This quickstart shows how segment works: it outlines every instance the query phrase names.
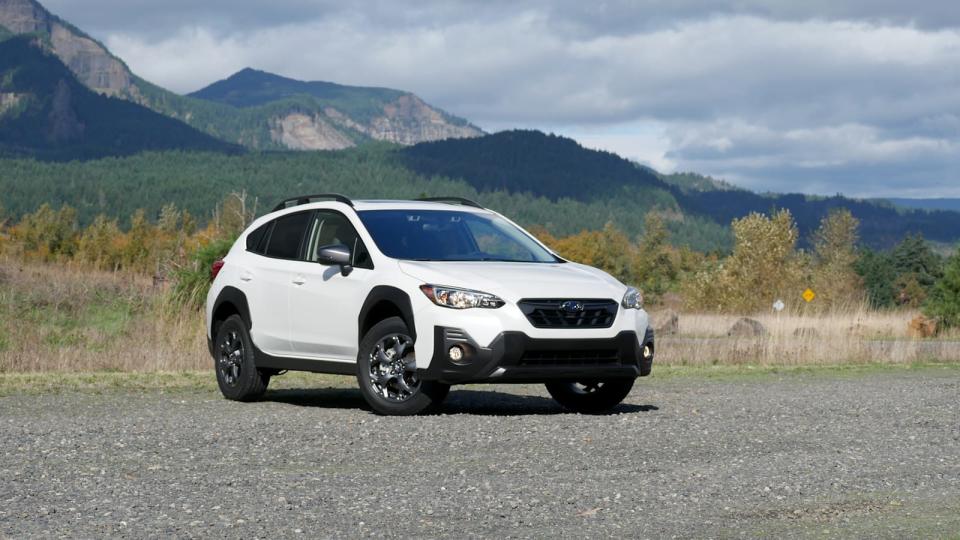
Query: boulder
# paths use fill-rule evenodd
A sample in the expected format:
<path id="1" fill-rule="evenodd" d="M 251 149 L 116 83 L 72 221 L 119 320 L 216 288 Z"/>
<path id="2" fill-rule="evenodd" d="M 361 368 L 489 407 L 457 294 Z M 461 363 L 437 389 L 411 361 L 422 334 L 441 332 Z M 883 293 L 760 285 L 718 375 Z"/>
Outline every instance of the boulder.
<path id="1" fill-rule="evenodd" d="M 939 328 L 936 320 L 926 317 L 922 315 L 918 315 L 908 323 L 908 336 L 912 338 L 929 338 L 937 335 Z"/>
<path id="2" fill-rule="evenodd" d="M 675 311 L 669 310 L 664 312 L 660 312 L 651 316 L 651 324 L 657 336 L 670 335 L 676 335 L 679 331 L 679 316 Z"/>
<path id="3" fill-rule="evenodd" d="M 732 326 L 728 332 L 728 336 L 737 337 L 753 337 L 767 335 L 767 330 L 759 321 L 745 317 L 740 319 Z"/>

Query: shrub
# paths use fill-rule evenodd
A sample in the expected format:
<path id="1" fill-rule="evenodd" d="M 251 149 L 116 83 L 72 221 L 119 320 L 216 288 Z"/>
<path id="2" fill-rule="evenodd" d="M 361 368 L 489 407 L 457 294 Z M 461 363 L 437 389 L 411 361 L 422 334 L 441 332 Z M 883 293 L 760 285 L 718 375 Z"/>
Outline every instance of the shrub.
<path id="1" fill-rule="evenodd" d="M 170 295 L 170 302 L 175 309 L 188 308 L 198 310 L 202 309 L 211 282 L 210 273 L 213 262 L 225 256 L 228 252 L 234 241 L 233 239 L 218 239 L 196 249 L 191 255 L 187 264 L 173 270 L 173 285 Z"/>
<path id="2" fill-rule="evenodd" d="M 942 327 L 953 327 L 960 326 L 960 250 L 947 261 L 943 275 L 934 285 L 924 305 L 924 313 L 928 316 L 938 319 Z"/>

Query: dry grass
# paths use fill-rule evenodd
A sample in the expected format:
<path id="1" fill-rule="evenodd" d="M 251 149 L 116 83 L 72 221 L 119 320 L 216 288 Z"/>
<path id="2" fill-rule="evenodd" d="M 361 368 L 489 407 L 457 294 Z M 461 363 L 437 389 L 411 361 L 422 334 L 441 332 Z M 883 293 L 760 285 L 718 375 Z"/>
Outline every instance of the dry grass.
<path id="1" fill-rule="evenodd" d="M 960 338 L 955 331 L 948 332 L 935 339 L 913 339 L 907 336 L 908 322 L 918 313 L 910 311 L 879 312 L 857 306 L 825 313 L 773 313 L 751 316 L 765 327 L 767 334 L 759 337 L 729 337 L 728 332 L 740 316 L 711 314 L 680 314 L 679 331 L 676 336 L 663 336 L 659 341 L 657 363 L 694 366 L 751 364 L 762 365 L 823 365 L 853 363 L 902 363 L 960 361 Z"/>
<path id="2" fill-rule="evenodd" d="M 85 271 L 53 265 L 25 265 L 0 261 L 0 373 L 73 372 L 162 372 L 209 371 L 211 364 L 205 341 L 202 315 L 188 310 L 169 314 L 163 291 L 154 287 L 151 278 L 138 275 Z M 739 317 L 708 314 L 681 314 L 679 335 L 658 337 L 657 364 L 676 366 L 739 366 L 743 365 L 790 366 L 885 363 L 960 362 L 960 337 L 955 332 L 936 340 L 913 340 L 906 337 L 907 322 L 916 314 L 909 312 L 878 313 L 858 307 L 825 314 L 768 314 L 755 317 L 769 330 L 765 337 L 727 338 L 727 331 Z"/>
<path id="3" fill-rule="evenodd" d="M 84 271 L 53 265 L 22 265 L 3 262 L 0 266 L 0 372 L 107 371 L 149 372 L 208 369 L 210 361 L 206 348 L 201 314 L 192 312 L 166 313 L 162 291 L 154 288 L 150 278 L 133 274 Z"/>

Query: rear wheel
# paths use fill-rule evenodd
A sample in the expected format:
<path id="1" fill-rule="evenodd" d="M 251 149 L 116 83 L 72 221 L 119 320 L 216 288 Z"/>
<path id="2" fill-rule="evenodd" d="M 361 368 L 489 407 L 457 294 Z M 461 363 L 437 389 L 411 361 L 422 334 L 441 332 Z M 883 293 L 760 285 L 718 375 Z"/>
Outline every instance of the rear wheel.
<path id="1" fill-rule="evenodd" d="M 572 411 L 580 413 L 595 414 L 607 412 L 621 403 L 627 397 L 633 386 L 636 379 L 613 379 L 603 380 L 591 379 L 593 380 L 552 382 L 545 385 L 551 396 L 562 406 Z"/>
<path id="2" fill-rule="evenodd" d="M 360 343 L 357 365 L 358 370 L 357 377 L 362 395 L 375 412 L 386 415 L 413 415 L 440 404 L 449 392 L 449 385 L 421 380 L 416 370 L 416 359 L 414 349 L 414 342 L 404 321 L 398 317 L 392 317 L 382 321 L 369 330 Z"/>
<path id="3" fill-rule="evenodd" d="M 252 343 L 245 323 L 239 315 L 232 315 L 223 322 L 218 329 L 215 344 L 215 368 L 219 387 L 225 398 L 238 401 L 253 401 L 264 395 L 271 376 L 257 369 L 255 364 Z"/>

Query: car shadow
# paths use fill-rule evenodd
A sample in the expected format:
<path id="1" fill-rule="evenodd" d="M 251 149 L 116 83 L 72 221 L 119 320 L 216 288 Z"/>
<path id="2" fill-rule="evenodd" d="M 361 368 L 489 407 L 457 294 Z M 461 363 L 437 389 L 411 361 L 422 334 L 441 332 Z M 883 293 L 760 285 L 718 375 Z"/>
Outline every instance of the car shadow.
<path id="1" fill-rule="evenodd" d="M 561 407 L 552 398 L 488 390 L 460 389 L 454 388 L 440 408 L 427 414 L 436 415 L 517 416 L 573 414 Z M 324 409 L 354 409 L 372 412 L 357 388 L 324 388 L 322 389 L 285 389 L 268 391 L 260 401 L 279 403 L 302 407 L 312 407 Z M 652 405 L 640 405 L 628 403 L 622 403 L 606 414 L 624 414 L 657 411 L 659 407 Z"/>

